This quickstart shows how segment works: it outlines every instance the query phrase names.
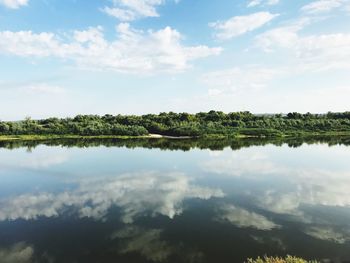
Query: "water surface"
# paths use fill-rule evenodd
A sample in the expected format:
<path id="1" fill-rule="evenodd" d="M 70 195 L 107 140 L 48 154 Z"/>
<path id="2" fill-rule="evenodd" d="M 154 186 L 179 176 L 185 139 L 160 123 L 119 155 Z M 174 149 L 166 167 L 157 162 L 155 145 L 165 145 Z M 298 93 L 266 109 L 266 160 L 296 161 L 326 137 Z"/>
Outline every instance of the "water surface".
<path id="1" fill-rule="evenodd" d="M 322 143 L 317 140 L 284 142 L 255 140 L 234 142 L 224 141 L 169 141 L 165 140 L 139 141 L 69 141 L 13 143 L 2 143 L 0 150 L 0 262 L 143 262 L 243 262 L 246 258 L 267 255 L 295 255 L 309 259 L 317 259 L 326 262 L 350 262 L 350 150 L 348 140 L 328 140 L 324 139 Z"/>

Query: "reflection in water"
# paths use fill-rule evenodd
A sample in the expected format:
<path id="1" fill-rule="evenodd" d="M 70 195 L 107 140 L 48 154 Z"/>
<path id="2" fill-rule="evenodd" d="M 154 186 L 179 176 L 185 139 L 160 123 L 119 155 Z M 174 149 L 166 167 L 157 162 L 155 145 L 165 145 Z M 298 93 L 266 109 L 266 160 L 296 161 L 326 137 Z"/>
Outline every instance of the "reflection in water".
<path id="1" fill-rule="evenodd" d="M 306 207 L 320 207 L 327 211 L 327 207 L 336 207 L 348 209 L 350 205 L 350 173 L 344 172 L 334 172 L 322 170 L 291 170 L 278 177 L 283 177 L 284 183 L 287 187 L 278 188 L 278 186 L 271 188 L 261 189 L 260 196 L 252 196 L 258 206 L 272 212 L 282 214 L 288 214 L 294 216 L 296 220 L 300 220 L 304 222 L 329 224 L 331 225 L 335 222 L 333 217 L 325 217 L 319 214 L 313 215 L 312 210 Z M 315 233 L 310 236 L 318 237 L 322 235 L 319 229 L 315 231 L 308 231 L 308 233 Z M 333 240 L 329 238 L 327 239 L 321 238 L 325 240 Z M 328 230 L 321 232 L 326 233 Z"/>
<path id="2" fill-rule="evenodd" d="M 340 165 L 329 170 L 326 163 L 319 163 L 316 167 L 312 165 L 291 165 L 288 159 L 275 157 L 276 152 L 266 148 L 259 151 L 252 149 L 246 149 L 239 152 L 224 151 L 216 155 L 200 166 L 207 172 L 248 181 L 250 185 L 240 195 L 248 198 L 251 205 L 276 214 L 293 216 L 287 220 L 304 223 L 304 233 L 314 238 L 334 243 L 343 244 L 350 241 L 350 221 L 339 223 L 337 217 L 326 211 L 333 206 L 344 211 L 349 211 L 350 203 L 350 173 L 348 164 L 343 169 Z M 226 205 L 220 217 L 241 227 L 254 227 L 258 229 L 270 229 L 276 226 L 273 222 L 269 221 L 265 218 L 244 210 L 238 212 L 236 207 Z M 333 150 L 334 157 L 345 158 L 344 152 Z M 298 161 L 298 152 L 286 155 Z M 316 151 L 323 151 L 323 147 L 316 147 L 312 153 L 317 157 Z M 321 208 L 321 212 L 315 213 L 312 208 Z M 350 217 L 348 213 L 346 217 L 349 221 Z"/>
<path id="3" fill-rule="evenodd" d="M 324 143 L 330 146 L 335 145 L 350 145 L 350 137 L 342 136 L 337 137 L 333 136 L 315 136 L 317 137 L 277 138 L 259 138 L 237 139 L 230 139 L 226 138 L 220 139 L 168 139 L 164 138 L 160 139 L 90 139 L 86 138 L 82 139 L 64 139 L 32 141 L 22 141 L 18 140 L 10 141 L 0 141 L 0 148 L 13 149 L 27 147 L 29 152 L 33 149 L 40 145 L 55 146 L 61 146 L 71 148 L 76 147 L 81 148 L 106 146 L 107 147 L 124 147 L 132 149 L 137 148 L 172 150 L 178 150 L 189 151 L 195 148 L 217 150 L 222 150 L 228 147 L 233 150 L 237 150 L 248 147 L 255 146 L 263 146 L 271 144 L 278 146 L 285 144 L 293 148 L 299 147 L 306 143 L 309 144 Z"/>
<path id="4" fill-rule="evenodd" d="M 17 165 L 18 165 L 25 168 L 31 168 L 35 169 L 46 168 L 56 165 L 62 164 L 68 161 L 68 157 L 66 153 L 62 152 L 60 153 L 54 152 L 55 153 L 47 152 L 41 152 L 38 154 L 34 155 L 30 155 L 26 158 L 20 161 Z"/>
<path id="5" fill-rule="evenodd" d="M 12 246 L 8 248 L 0 248 L 0 262 L 5 263 L 31 263 L 33 259 L 34 249 L 30 246 L 23 242 L 19 242 L 21 243 L 17 243 Z"/>
<path id="6" fill-rule="evenodd" d="M 260 185 L 254 192 L 247 193 L 260 207 L 275 213 L 299 215 L 303 212 L 303 205 L 317 205 L 346 207 L 350 206 L 350 172 L 346 166 L 344 170 L 335 169 L 328 171 L 324 164 L 318 164 L 322 167 L 301 167 L 304 165 L 290 165 L 286 159 L 276 158 L 276 152 L 269 149 L 263 149 L 258 152 L 254 149 L 247 149 L 239 152 L 224 151 L 221 155 L 213 156 L 211 160 L 202 164 L 202 169 L 208 172 L 229 176 L 243 176 L 245 180 L 249 180 L 251 185 L 257 184 L 263 181 L 272 183 Z M 298 152 L 289 155 L 289 158 L 297 160 Z M 315 151 L 319 150 L 315 147 Z"/>
<path id="7" fill-rule="evenodd" d="M 146 258 L 146 259 L 158 262 L 161 262 L 165 260 L 172 254 L 175 252 L 175 247 L 173 247 L 166 242 L 161 240 L 161 234 L 162 230 L 158 229 L 145 229 L 133 226 L 130 226 L 123 229 L 112 234 L 112 239 L 117 238 L 123 240 L 122 245 L 119 252 L 124 254 L 125 253 L 136 252 L 140 254 Z"/>
<path id="8" fill-rule="evenodd" d="M 305 233 L 315 238 L 327 241 L 334 242 L 341 244 L 343 244 L 348 241 L 350 241 L 350 229 L 348 228 L 336 230 L 334 226 L 311 226 L 310 228 L 306 229 Z"/>
<path id="9" fill-rule="evenodd" d="M 180 244 L 170 244 L 169 242 L 162 240 L 163 229 L 148 229 L 130 225 L 122 229 L 113 233 L 111 237 L 113 239 L 119 239 L 121 244 L 119 250 L 121 254 L 137 253 L 146 259 L 153 262 L 163 262 L 173 258 L 175 262 L 182 262 L 199 263 L 204 261 L 204 253 L 192 248 L 185 248 Z"/>
<path id="10" fill-rule="evenodd" d="M 285 251 L 287 250 L 287 246 L 283 240 L 281 238 L 273 236 L 263 236 L 253 235 L 251 236 L 254 241 L 263 245 L 265 244 L 269 244 L 275 248 L 276 248 L 281 251 Z"/>
<path id="11" fill-rule="evenodd" d="M 15 197 L 11 197 L 5 200 L 0 200 L 0 220 L 31 219 L 35 219 L 40 216 L 50 217 L 54 216 L 58 216 L 64 212 L 67 207 L 72 206 L 77 210 L 80 217 L 91 217 L 97 219 L 103 218 L 107 213 L 109 208 L 115 205 L 122 208 L 123 212 L 122 221 L 126 223 L 132 223 L 135 217 L 140 216 L 148 212 L 152 215 L 160 214 L 172 218 L 182 212 L 181 205 L 184 199 L 193 198 L 208 199 L 212 197 L 222 197 L 223 193 L 221 190 L 204 187 L 200 187 L 192 184 L 191 179 L 183 174 L 175 173 L 166 174 L 148 173 L 139 173 L 137 174 L 124 175 L 114 178 L 105 178 L 83 179 L 77 182 L 79 186 L 74 190 L 56 194 L 52 193 L 27 194 Z"/>
<path id="12" fill-rule="evenodd" d="M 81 262 L 88 263 L 131 262 L 135 263 L 152 262 L 243 262 L 246 258 L 266 255 L 281 256 L 289 254 L 325 262 L 350 262 L 350 151 L 345 145 L 330 147 L 324 144 L 302 145 L 302 140 L 283 141 L 254 140 L 250 141 L 150 140 L 123 141 L 113 140 L 101 143 L 107 147 L 100 147 L 101 141 L 80 141 L 77 147 L 61 141 L 44 143 L 74 147 L 70 148 L 31 145 L 33 151 L 0 149 L 0 188 L 6 190 L 0 196 L 0 262 L 30 263 L 53 262 Z M 338 139 L 328 144 L 349 144 L 346 139 Z M 14 142 L 2 146 L 6 148 L 21 147 Z M 198 148 L 209 149 L 226 149 L 219 151 L 199 150 Z M 167 150 L 187 150 L 197 148 L 188 152 Z"/>
<path id="13" fill-rule="evenodd" d="M 280 167 L 274 163 L 270 160 L 268 155 L 261 153 L 263 152 L 245 150 L 233 152 L 228 150 L 221 152 L 215 154 L 217 155 L 212 155 L 212 159 L 206 161 L 201 165 L 202 169 L 208 172 L 216 174 L 221 174 L 239 177 L 240 175 L 245 177 L 250 175 L 259 176 L 273 173 L 275 174 L 284 172 L 282 167 Z"/>
<path id="14" fill-rule="evenodd" d="M 0 171 L 6 169 L 19 169 L 19 168 L 31 170 L 42 170 L 47 168 L 51 168 L 55 166 L 63 165 L 68 162 L 70 158 L 68 150 L 63 148 L 54 148 L 38 146 L 36 149 L 29 152 L 22 149 L 20 149 L 16 152 L 9 152 L 3 154 L 0 159 Z"/>
<path id="15" fill-rule="evenodd" d="M 279 227 L 279 226 L 265 217 L 256 213 L 248 211 L 242 208 L 236 207 L 232 205 L 225 205 L 221 207 L 220 212 L 218 219 L 223 221 L 227 221 L 239 227 L 243 228 L 247 228 L 251 227 L 260 230 L 271 230 Z"/>

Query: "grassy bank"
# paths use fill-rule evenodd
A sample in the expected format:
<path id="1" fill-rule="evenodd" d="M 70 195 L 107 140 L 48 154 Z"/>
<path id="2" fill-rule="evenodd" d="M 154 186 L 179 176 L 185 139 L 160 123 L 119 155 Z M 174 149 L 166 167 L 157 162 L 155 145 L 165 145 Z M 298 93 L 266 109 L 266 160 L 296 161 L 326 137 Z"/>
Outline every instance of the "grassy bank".
<path id="1" fill-rule="evenodd" d="M 350 131 L 342 132 L 334 132 L 301 132 L 279 133 L 274 134 L 260 133 L 246 133 L 222 134 L 207 134 L 200 136 L 171 136 L 155 134 L 143 135 L 136 136 L 114 135 L 84 135 L 64 134 L 60 135 L 44 134 L 38 135 L 34 134 L 26 135 L 0 135 L 0 141 L 14 141 L 18 140 L 27 141 L 53 140 L 62 139 L 159 139 L 163 138 L 170 139 L 187 139 L 196 138 L 212 140 L 213 139 L 234 139 L 257 138 L 291 138 L 314 137 L 318 137 L 323 136 L 331 137 L 350 136 Z"/>
<path id="2" fill-rule="evenodd" d="M 71 135 L 0 135 L 0 141 L 14 141 L 18 140 L 29 141 L 51 140 L 60 139 L 123 139 L 144 138 L 152 138 L 148 135 L 142 136 L 117 136 L 109 135 L 105 136 L 101 135 L 95 136 L 91 136 Z"/>
<path id="3" fill-rule="evenodd" d="M 54 135 L 50 134 L 44 135 L 0 135 L 0 141 L 14 141 L 18 140 L 29 141 L 52 140 L 59 139 L 158 139 L 162 138 L 171 139 L 189 139 L 193 138 L 210 139 L 234 139 L 257 138 L 291 138 L 310 137 L 327 136 L 331 137 L 344 136 L 350 136 L 350 131 L 342 132 L 298 132 L 278 133 L 258 132 L 255 130 L 247 130 L 241 133 L 239 132 L 232 134 L 207 134 L 200 136 L 171 136 L 155 134 L 143 135 L 135 136 L 113 135 L 73 135 L 69 134 L 65 135 Z"/>

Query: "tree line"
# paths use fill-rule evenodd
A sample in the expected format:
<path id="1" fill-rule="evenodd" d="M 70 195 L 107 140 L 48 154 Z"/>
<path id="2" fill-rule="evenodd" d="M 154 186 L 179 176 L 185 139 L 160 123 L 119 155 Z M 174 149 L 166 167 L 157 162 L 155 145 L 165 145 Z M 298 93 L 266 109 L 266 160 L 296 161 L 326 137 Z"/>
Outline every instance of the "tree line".
<path id="1" fill-rule="evenodd" d="M 151 133 L 172 136 L 194 136 L 217 135 L 232 135 L 239 134 L 257 136 L 276 136 L 286 134 L 296 134 L 306 132 L 350 132 L 350 112 L 319 114 L 313 114 L 309 113 L 303 114 L 294 112 L 286 114 L 257 115 L 249 112 L 238 112 L 226 113 L 219 111 L 211 111 L 193 114 L 187 113 L 174 113 L 174 112 L 155 114 L 149 114 L 140 116 L 132 115 L 106 115 L 102 116 L 94 115 L 79 115 L 73 118 L 52 118 L 37 120 L 33 120 L 29 117 L 21 121 L 0 121 L 0 135 L 70 135 L 93 136 L 107 135 L 118 136 L 138 136 L 147 135 Z"/>

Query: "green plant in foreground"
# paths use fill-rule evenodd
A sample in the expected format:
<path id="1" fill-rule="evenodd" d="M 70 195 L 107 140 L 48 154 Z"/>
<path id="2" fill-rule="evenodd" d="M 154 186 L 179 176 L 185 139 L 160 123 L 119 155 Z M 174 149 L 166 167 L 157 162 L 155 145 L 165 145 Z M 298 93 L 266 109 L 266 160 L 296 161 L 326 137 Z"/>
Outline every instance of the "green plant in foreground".
<path id="1" fill-rule="evenodd" d="M 259 258 L 255 260 L 251 259 L 247 259 L 249 260 L 245 263 L 319 263 L 316 261 L 309 261 L 299 258 L 291 256 L 287 256 L 286 258 L 272 257 L 267 257 L 266 255 L 263 259 L 259 257 Z"/>

